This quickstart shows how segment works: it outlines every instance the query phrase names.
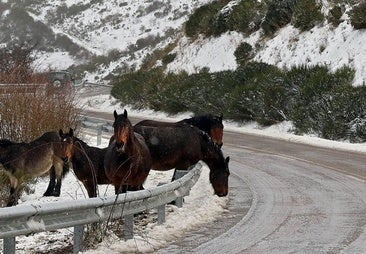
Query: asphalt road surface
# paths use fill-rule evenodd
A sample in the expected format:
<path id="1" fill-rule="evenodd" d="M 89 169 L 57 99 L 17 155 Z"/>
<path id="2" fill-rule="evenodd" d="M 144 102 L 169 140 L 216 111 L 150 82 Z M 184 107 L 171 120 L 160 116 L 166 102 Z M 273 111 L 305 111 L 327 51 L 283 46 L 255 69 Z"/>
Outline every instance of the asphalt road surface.
<path id="1" fill-rule="evenodd" d="M 259 136 L 225 131 L 223 149 L 225 156 L 230 155 L 230 177 L 229 210 L 220 220 L 205 227 L 189 233 L 185 238 L 177 241 L 166 248 L 159 250 L 158 253 L 280 253 L 366 253 L 366 154 L 322 148 Z M 110 114 L 87 112 L 99 118 L 113 119 L 112 111 Z M 134 123 L 140 119 L 130 119 Z"/>

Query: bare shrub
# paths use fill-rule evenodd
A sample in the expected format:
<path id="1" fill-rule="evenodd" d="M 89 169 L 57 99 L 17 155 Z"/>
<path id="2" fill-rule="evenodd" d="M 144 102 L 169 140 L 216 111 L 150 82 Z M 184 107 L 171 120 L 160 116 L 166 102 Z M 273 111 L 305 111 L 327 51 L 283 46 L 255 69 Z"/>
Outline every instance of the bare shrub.
<path id="1" fill-rule="evenodd" d="M 0 121 L 1 125 L 0 132 L 0 138 L 5 138 L 14 141 L 19 141 L 28 142 L 38 137 L 47 131 L 57 131 L 61 128 L 78 127 L 80 109 L 76 107 L 73 93 L 69 90 L 52 89 L 52 87 L 45 89 L 45 85 L 35 85 L 38 84 L 44 84 L 47 76 L 43 73 L 37 73 L 32 66 L 34 60 L 33 53 L 35 46 L 27 42 L 19 44 L 10 45 L 0 50 L 0 85 L 0 98 Z"/>
<path id="2" fill-rule="evenodd" d="M 81 109 L 77 108 L 72 91 L 64 91 L 60 92 L 56 90 L 45 90 L 44 85 L 31 85 L 27 86 L 23 85 L 13 85 L 2 89 L 0 107 L 0 121 L 1 125 L 0 134 L 0 138 L 4 138 L 16 141 L 28 142 L 38 137 L 48 131 L 57 131 L 60 129 L 67 129 L 71 127 L 78 129 L 80 122 L 80 114 Z"/>
<path id="3" fill-rule="evenodd" d="M 21 45 L 13 45 L 9 47 L 0 49 L 0 83 L 25 83 L 31 80 L 32 75 L 32 71 L 31 67 L 30 67 L 33 61 L 31 54 L 35 46 L 30 46 L 29 44 L 25 43 Z"/>

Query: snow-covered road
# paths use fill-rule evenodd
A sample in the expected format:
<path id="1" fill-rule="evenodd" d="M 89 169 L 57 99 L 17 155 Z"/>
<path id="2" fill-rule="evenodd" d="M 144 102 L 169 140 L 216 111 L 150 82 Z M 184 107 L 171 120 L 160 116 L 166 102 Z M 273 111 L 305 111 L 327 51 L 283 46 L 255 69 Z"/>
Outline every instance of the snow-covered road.
<path id="1" fill-rule="evenodd" d="M 247 150 L 229 145 L 225 149 L 226 153 L 231 156 L 231 170 L 247 181 L 253 195 L 252 206 L 247 214 L 233 227 L 225 233 L 192 250 L 195 253 L 312 253 L 365 253 L 366 247 L 366 182 L 348 174 L 335 170 L 326 163 L 322 164 L 299 158 L 279 155 L 269 149 L 257 150 Z M 365 168 L 364 160 L 358 161 L 359 156 L 347 153 L 353 165 L 347 164 L 351 168 Z M 304 149 L 304 154 L 311 154 L 316 158 L 322 155 L 319 148 L 312 151 Z M 329 161 L 336 161 L 341 158 L 329 157 Z M 328 153 L 332 156 L 331 151 L 323 151 Z M 337 151 L 333 156 L 337 156 Z"/>

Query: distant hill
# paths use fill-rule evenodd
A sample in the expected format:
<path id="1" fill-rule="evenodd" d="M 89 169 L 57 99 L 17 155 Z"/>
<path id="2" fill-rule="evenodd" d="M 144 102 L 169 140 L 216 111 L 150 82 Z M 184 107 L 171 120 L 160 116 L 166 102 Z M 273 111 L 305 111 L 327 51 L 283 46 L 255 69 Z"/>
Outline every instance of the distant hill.
<path id="1" fill-rule="evenodd" d="M 355 28 L 355 23 L 350 14 L 360 1 L 347 1 L 325 0 L 321 1 L 309 0 L 262 0 L 222 1 L 199 0 L 167 1 L 151 0 L 142 2 L 129 0 L 123 2 L 114 0 L 66 1 L 39 1 L 1 0 L 0 5 L 0 44 L 4 45 L 18 41 L 30 41 L 38 46 L 37 67 L 42 68 L 65 69 L 70 67 L 84 75 L 87 80 L 98 82 L 125 71 L 150 67 L 156 65 L 164 65 L 170 71 L 179 71 L 184 70 L 190 73 L 198 72 L 204 68 L 213 71 L 238 68 L 238 48 L 247 46 L 248 61 L 260 61 L 286 68 L 296 65 L 307 65 L 324 64 L 334 70 L 345 65 L 356 69 L 355 85 L 364 84 L 366 77 L 365 60 L 366 49 L 363 45 L 366 40 L 366 32 L 362 25 Z M 187 34 L 187 26 L 197 27 L 197 34 Z M 196 18 L 199 22 L 194 24 L 192 17 Z M 360 14 L 361 22 L 366 11 Z M 243 21 L 243 16 L 249 19 Z"/>

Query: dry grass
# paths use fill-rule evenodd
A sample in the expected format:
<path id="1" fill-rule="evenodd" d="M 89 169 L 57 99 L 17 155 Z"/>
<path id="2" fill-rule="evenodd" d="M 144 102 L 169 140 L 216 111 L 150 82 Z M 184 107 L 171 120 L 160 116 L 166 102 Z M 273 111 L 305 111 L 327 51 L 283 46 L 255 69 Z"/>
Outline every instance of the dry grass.
<path id="1" fill-rule="evenodd" d="M 77 130 L 80 124 L 80 117 L 81 109 L 77 107 L 74 92 L 66 90 L 46 90 L 45 85 L 33 86 L 28 86 L 26 90 L 24 85 L 11 85 L 11 87 L 0 93 L 0 121 L 1 125 L 0 134 L 0 138 L 4 138 L 19 142 L 28 142 L 35 139 L 40 136 L 45 132 L 50 131 L 57 131 L 60 129 L 68 130 L 69 126 Z"/>

